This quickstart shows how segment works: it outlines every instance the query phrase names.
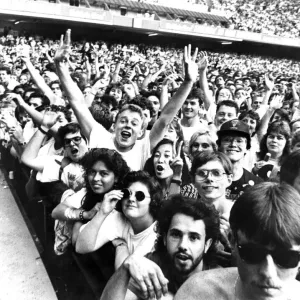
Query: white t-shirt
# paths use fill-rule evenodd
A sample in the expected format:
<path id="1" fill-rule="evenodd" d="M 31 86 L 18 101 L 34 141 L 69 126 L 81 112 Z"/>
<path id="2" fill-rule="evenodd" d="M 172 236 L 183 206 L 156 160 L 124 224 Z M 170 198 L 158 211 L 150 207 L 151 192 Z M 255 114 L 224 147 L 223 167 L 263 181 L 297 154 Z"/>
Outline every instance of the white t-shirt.
<path id="1" fill-rule="evenodd" d="M 185 145 L 186 143 L 188 144 L 192 136 L 196 131 L 203 130 L 208 130 L 207 126 L 203 123 L 199 122 L 196 126 L 188 127 L 181 125 L 181 126 L 183 133 Z"/>
<path id="2" fill-rule="evenodd" d="M 146 160 L 150 157 L 150 139 L 146 134 L 145 138 L 136 141 L 136 142 L 132 149 L 126 152 L 120 152 L 116 148 L 114 142 L 114 135 L 107 131 L 104 127 L 98 124 L 92 129 L 89 140 L 89 148 L 105 148 L 112 149 L 118 151 L 127 163 L 129 167 L 132 171 L 143 170 Z"/>
<path id="3" fill-rule="evenodd" d="M 84 176 L 83 178 L 84 170 L 80 164 L 73 162 L 68 165 L 64 168 L 60 179 L 59 174 L 61 163 L 63 156 L 54 155 L 52 156 L 45 156 L 45 163 L 43 171 L 40 180 L 42 182 L 52 182 L 57 180 L 61 180 L 71 189 L 75 191 L 79 191 L 84 185 Z"/>

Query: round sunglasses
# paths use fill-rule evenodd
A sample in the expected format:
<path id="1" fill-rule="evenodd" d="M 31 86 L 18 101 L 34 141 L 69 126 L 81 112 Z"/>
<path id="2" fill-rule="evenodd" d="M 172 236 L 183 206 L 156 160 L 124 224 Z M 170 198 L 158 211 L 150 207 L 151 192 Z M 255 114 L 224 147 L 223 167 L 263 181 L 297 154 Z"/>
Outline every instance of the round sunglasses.
<path id="1" fill-rule="evenodd" d="M 139 200 L 139 202 L 144 200 L 144 199 L 148 197 L 149 199 L 150 197 L 151 196 L 146 196 L 143 191 L 136 191 L 135 193 L 135 197 L 138 202 Z M 123 194 L 123 199 L 129 198 L 133 193 L 132 191 L 126 188 L 122 190 Z"/>

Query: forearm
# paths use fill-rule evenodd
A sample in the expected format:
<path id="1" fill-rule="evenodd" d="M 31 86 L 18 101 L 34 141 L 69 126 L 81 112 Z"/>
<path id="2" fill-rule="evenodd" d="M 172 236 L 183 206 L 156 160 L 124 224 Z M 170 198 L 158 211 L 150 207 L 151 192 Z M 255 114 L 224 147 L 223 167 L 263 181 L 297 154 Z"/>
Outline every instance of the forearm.
<path id="1" fill-rule="evenodd" d="M 270 120 L 275 110 L 276 109 L 270 108 L 266 111 L 266 112 L 264 116 L 262 118 L 260 126 L 258 130 L 257 135 L 259 142 L 261 141 L 262 137 L 266 134 L 269 123 Z"/>
<path id="2" fill-rule="evenodd" d="M 148 86 L 151 81 L 152 74 L 151 76 L 150 72 L 145 78 L 142 84 L 142 88 L 140 89 L 145 90 L 149 89 L 148 88 Z"/>
<path id="3" fill-rule="evenodd" d="M 295 101 L 299 101 L 299 96 L 295 88 L 292 88 L 292 92 L 293 98 Z"/>
<path id="4" fill-rule="evenodd" d="M 119 62 L 116 66 L 115 72 L 113 74 L 112 79 L 112 83 L 116 83 L 118 82 L 118 78 L 120 70 L 120 66 L 121 66 Z"/>
<path id="5" fill-rule="evenodd" d="M 168 101 L 168 86 L 162 86 L 162 88 L 160 98 L 160 109 L 162 110 L 164 108 Z"/>
<path id="6" fill-rule="evenodd" d="M 199 79 L 200 87 L 203 91 L 204 95 L 204 105 L 206 110 L 208 110 L 210 106 L 214 101 L 210 94 L 209 89 L 206 73 L 206 69 L 204 70 L 200 70 L 199 75 L 200 75 Z"/>
<path id="7" fill-rule="evenodd" d="M 100 299 L 101 300 L 121 300 L 125 299 L 125 298 L 127 291 L 130 278 L 130 275 L 128 270 L 122 265 L 114 274 L 110 279 L 107 284 L 104 290 Z"/>
<path id="8" fill-rule="evenodd" d="M 79 234 L 76 244 L 76 252 L 83 254 L 95 251 L 96 250 L 101 247 L 104 243 L 97 243 L 97 242 L 99 231 L 107 215 L 98 212 L 95 216 L 82 230 Z"/>
<path id="9" fill-rule="evenodd" d="M 43 117 L 42 113 L 41 113 L 31 106 L 24 102 L 24 103 L 21 104 L 21 107 L 25 109 L 28 114 L 29 114 L 33 121 L 39 125 L 43 124 L 42 123 Z"/>
<path id="10" fill-rule="evenodd" d="M 124 242 L 117 246 L 116 245 L 115 262 L 115 270 L 116 270 L 122 265 L 126 258 L 130 255 L 128 247 L 125 241 Z"/>

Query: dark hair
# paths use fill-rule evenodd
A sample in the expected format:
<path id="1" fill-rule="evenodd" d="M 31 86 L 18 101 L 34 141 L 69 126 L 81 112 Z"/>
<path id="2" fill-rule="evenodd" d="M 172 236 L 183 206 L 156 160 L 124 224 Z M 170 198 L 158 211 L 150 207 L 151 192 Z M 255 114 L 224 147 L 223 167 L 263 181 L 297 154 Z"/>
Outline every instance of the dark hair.
<path id="1" fill-rule="evenodd" d="M 89 107 L 89 109 L 94 119 L 100 124 L 107 130 L 109 130 L 111 127 L 113 123 L 113 116 L 109 109 L 100 105 L 95 105 L 91 107 Z"/>
<path id="2" fill-rule="evenodd" d="M 116 99 L 115 98 L 115 97 L 105 94 L 104 95 L 100 97 L 101 103 L 105 104 L 107 106 L 112 105 L 112 110 L 113 110 L 117 109 L 118 103 Z"/>
<path id="3" fill-rule="evenodd" d="M 151 119 L 152 118 L 154 114 L 154 110 L 153 105 L 151 101 L 144 97 L 138 96 L 137 95 L 134 99 L 130 100 L 129 104 L 133 104 L 138 106 L 141 107 L 142 110 L 149 110 L 150 114 Z"/>
<path id="4" fill-rule="evenodd" d="M 35 91 L 35 92 L 32 93 L 29 97 L 27 101 L 28 102 L 33 98 L 37 98 L 41 99 L 43 107 L 45 105 L 50 105 L 50 101 L 48 97 L 47 96 Z M 25 94 L 27 92 L 26 90 Z"/>
<path id="5" fill-rule="evenodd" d="M 205 229 L 206 235 L 205 240 L 212 239 L 212 244 L 208 251 L 204 257 L 205 259 L 212 258 L 213 254 L 215 254 L 216 246 L 219 239 L 220 233 L 220 221 L 219 214 L 213 205 L 210 205 L 201 200 L 193 198 L 185 197 L 179 194 L 169 196 L 168 200 L 164 201 L 158 215 L 156 231 L 157 231 L 157 238 L 155 246 L 155 250 L 161 252 L 165 252 L 166 248 L 164 244 L 164 239 L 167 235 L 171 223 L 173 218 L 177 214 L 183 214 L 191 217 L 195 220 L 203 220 L 205 225 Z"/>
<path id="6" fill-rule="evenodd" d="M 192 99 L 198 99 L 199 105 L 202 105 L 203 103 L 202 94 L 201 89 L 197 88 L 192 88 L 192 89 L 187 97 L 187 100 Z"/>
<path id="7" fill-rule="evenodd" d="M 260 151 L 258 154 L 260 160 L 264 159 L 265 156 L 268 151 L 267 146 L 266 144 L 268 135 L 272 133 L 282 134 L 285 137 L 286 141 L 285 147 L 284 147 L 282 155 L 280 159 L 280 164 L 284 158 L 290 153 L 290 134 L 291 136 L 290 128 L 288 123 L 284 121 L 276 121 L 274 122 L 269 124 L 269 128 L 268 126 L 267 132 L 263 137 L 260 143 Z"/>
<path id="8" fill-rule="evenodd" d="M 260 119 L 259 115 L 255 111 L 251 110 L 244 112 L 239 115 L 238 119 L 242 121 L 245 117 L 249 116 L 251 119 L 256 120 L 256 124 L 255 133 L 257 132 L 260 126 Z"/>
<path id="9" fill-rule="evenodd" d="M 82 133 L 80 125 L 77 123 L 69 123 L 65 125 L 60 127 L 58 130 L 57 134 L 62 143 L 64 140 L 65 135 L 71 133 L 75 133 L 79 132 L 82 137 L 85 141 L 87 141 L 86 137 Z"/>
<path id="10" fill-rule="evenodd" d="M 102 161 L 109 170 L 113 172 L 115 176 L 118 180 L 114 183 L 114 188 L 120 188 L 124 177 L 129 172 L 129 168 L 126 162 L 118 152 L 114 150 L 103 148 L 94 148 L 87 152 L 82 159 L 81 163 L 85 171 L 84 174 L 85 184 L 87 192 L 86 196 L 82 199 L 82 208 L 86 210 L 92 209 L 96 203 L 102 201 L 103 195 L 95 194 L 92 190 L 88 181 L 87 175 L 89 171 L 97 161 Z"/>
<path id="11" fill-rule="evenodd" d="M 57 84 L 58 84 L 61 90 L 62 90 L 62 88 L 61 84 L 59 80 L 53 80 L 55 81 L 51 81 L 49 85 L 50 88 L 52 88 L 52 85 Z"/>
<path id="12" fill-rule="evenodd" d="M 219 110 L 221 106 L 226 106 L 235 108 L 236 112 L 236 114 L 237 116 L 239 112 L 239 108 L 237 103 L 231 100 L 226 100 L 219 102 L 217 105 L 216 113 L 217 111 L 218 113 L 218 109 Z"/>
<path id="13" fill-rule="evenodd" d="M 213 152 L 203 152 L 196 155 L 192 162 L 192 166 L 190 172 L 193 182 L 196 172 L 198 168 L 211 161 L 219 161 L 222 165 L 227 175 L 231 174 L 233 173 L 232 168 L 232 164 L 229 158 L 224 153 L 217 151 Z"/>
<path id="14" fill-rule="evenodd" d="M 105 92 L 105 94 L 109 94 L 111 90 L 111 89 L 115 88 L 113 89 L 120 89 L 123 93 L 124 89 L 123 84 L 122 84 L 119 82 L 115 83 L 111 83 L 107 88 Z"/>
<path id="15" fill-rule="evenodd" d="M 280 182 L 284 182 L 289 184 L 293 186 L 296 178 L 300 173 L 300 150 L 295 150 L 297 151 L 294 151 L 286 157 L 283 161 L 280 171 Z"/>
<path id="16" fill-rule="evenodd" d="M 0 67 L 0 71 L 4 71 L 8 74 L 6 75 L 11 75 L 11 71 L 10 68 L 3 65 L 1 66 Z"/>
<path id="17" fill-rule="evenodd" d="M 124 187 L 128 187 L 132 184 L 136 182 L 140 182 L 146 185 L 147 186 L 151 197 L 151 201 L 149 205 L 149 211 L 153 218 L 156 219 L 158 213 L 161 206 L 162 198 L 162 191 L 160 186 L 157 180 L 149 175 L 147 172 L 143 171 L 133 171 L 128 173 L 125 177 L 123 181 L 123 185 Z"/>
<path id="18" fill-rule="evenodd" d="M 266 182 L 252 186 L 242 194 L 234 204 L 231 210 L 229 222 L 232 230 L 235 235 L 239 229 L 248 238 L 265 245 L 275 245 L 277 246 L 291 248 L 293 243 L 300 244 L 300 195 L 294 188 L 287 184 L 279 184 L 271 182 Z"/>
<path id="19" fill-rule="evenodd" d="M 284 111 L 286 110 L 280 109 L 276 109 L 272 115 L 271 120 L 270 118 L 270 123 L 274 122 L 273 121 L 273 119 L 275 115 L 276 114 L 280 116 L 282 121 L 285 121 L 289 123 L 290 122 L 290 118 L 289 117 L 288 112 Z"/>

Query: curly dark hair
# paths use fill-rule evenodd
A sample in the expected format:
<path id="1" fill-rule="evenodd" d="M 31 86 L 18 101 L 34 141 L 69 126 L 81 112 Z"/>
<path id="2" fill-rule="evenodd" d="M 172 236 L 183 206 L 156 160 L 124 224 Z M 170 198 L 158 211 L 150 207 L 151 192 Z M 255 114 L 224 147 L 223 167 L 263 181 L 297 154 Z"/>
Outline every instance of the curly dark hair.
<path id="1" fill-rule="evenodd" d="M 220 220 L 218 212 L 213 205 L 210 205 L 198 199 L 193 198 L 185 197 L 179 194 L 169 196 L 168 200 L 164 201 L 157 218 L 157 225 L 156 230 L 158 235 L 155 246 L 155 250 L 159 252 L 167 252 L 166 248 L 164 244 L 164 240 L 167 235 L 170 225 L 174 216 L 175 215 L 180 213 L 191 217 L 195 220 L 203 220 L 205 226 L 206 234 L 205 241 L 212 238 L 212 244 L 208 251 L 204 256 L 207 264 L 208 261 L 213 261 L 216 250 L 216 246 L 219 240 L 220 234 Z"/>
<path id="2" fill-rule="evenodd" d="M 113 188 L 117 189 L 122 187 L 122 182 L 124 177 L 130 170 L 126 162 L 118 152 L 114 150 L 103 148 L 93 148 L 85 154 L 81 161 L 81 163 L 84 169 L 84 174 L 85 184 L 87 192 L 85 196 L 82 201 L 82 208 L 86 210 L 92 209 L 96 203 L 102 201 L 104 195 L 95 194 L 92 190 L 88 181 L 87 175 L 89 171 L 97 161 L 102 161 L 108 169 L 114 173 L 115 178 L 117 178 L 117 183 L 116 181 Z"/>
<path id="3" fill-rule="evenodd" d="M 77 123 L 69 123 L 65 125 L 60 127 L 58 130 L 57 135 L 60 140 L 62 143 L 63 145 L 64 138 L 66 134 L 71 133 L 75 133 L 79 132 L 83 139 L 87 142 L 87 141 L 86 137 L 82 133 L 80 125 Z"/>
<path id="4" fill-rule="evenodd" d="M 256 120 L 256 125 L 254 135 L 258 130 L 259 129 L 261 122 L 260 124 L 260 119 L 259 115 L 255 111 L 251 110 L 244 112 L 239 115 L 238 119 L 242 121 L 245 117 L 249 116 L 251 119 Z"/>
<path id="5" fill-rule="evenodd" d="M 147 172 L 143 171 L 134 171 L 130 172 L 125 176 L 123 181 L 123 185 L 125 188 L 136 182 L 140 182 L 144 184 L 148 187 L 150 196 L 151 196 L 151 201 L 149 207 L 149 209 L 150 213 L 154 219 L 156 219 L 161 206 L 162 198 L 162 191 L 160 186 L 157 180 L 149 175 Z"/>
<path id="6" fill-rule="evenodd" d="M 141 96 L 137 96 L 129 102 L 127 103 L 132 104 L 139 106 L 143 110 L 144 110 L 148 109 L 150 113 L 150 117 L 153 117 L 154 115 L 154 110 L 152 102 L 146 98 Z"/>
<path id="7" fill-rule="evenodd" d="M 269 124 L 269 126 L 267 130 L 267 132 L 263 137 L 260 143 L 260 151 L 258 154 L 259 160 L 263 160 L 265 156 L 268 152 L 267 145 L 266 146 L 267 138 L 271 133 L 281 134 L 285 137 L 286 141 L 285 147 L 284 147 L 282 155 L 279 161 L 280 166 L 285 157 L 290 154 L 291 143 L 290 139 L 291 133 L 289 125 L 286 121 L 276 121 L 274 122 Z"/>

